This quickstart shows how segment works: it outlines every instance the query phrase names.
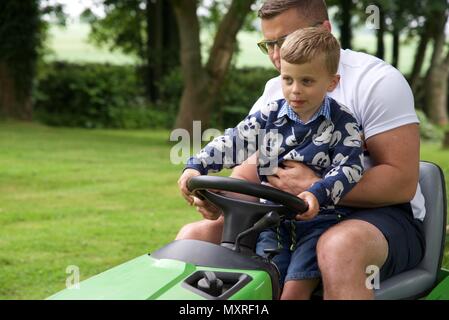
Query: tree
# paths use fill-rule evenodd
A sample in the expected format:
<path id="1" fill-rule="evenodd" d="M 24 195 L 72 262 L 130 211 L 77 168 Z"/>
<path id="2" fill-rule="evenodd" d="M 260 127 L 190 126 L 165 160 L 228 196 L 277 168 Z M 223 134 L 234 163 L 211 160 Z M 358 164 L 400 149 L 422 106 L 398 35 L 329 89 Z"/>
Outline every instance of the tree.
<path id="1" fill-rule="evenodd" d="M 415 18 L 418 23 L 417 27 L 410 31 L 411 36 L 419 37 L 418 46 L 416 50 L 413 67 L 409 79 L 410 84 L 414 92 L 416 92 L 420 84 L 422 70 L 427 50 L 432 41 L 432 37 L 434 37 L 435 29 L 436 27 L 438 29 L 436 16 L 436 12 L 441 11 L 440 7 L 441 3 L 436 2 L 432 0 L 419 0 L 418 11 L 421 14 L 417 14 Z"/>
<path id="2" fill-rule="evenodd" d="M 33 112 L 32 91 L 36 73 L 37 62 L 42 55 L 43 44 L 46 38 L 49 23 L 44 18 L 52 20 L 59 24 L 65 24 L 65 17 L 63 13 L 63 6 L 46 0 L 25 0 L 21 1 L 7 0 L 1 0 L 0 5 L 0 114 L 5 117 L 23 120 L 31 120 Z"/>
<path id="3" fill-rule="evenodd" d="M 436 6 L 433 7 L 430 17 L 434 22 L 434 28 L 432 28 L 433 50 L 431 65 L 429 68 L 426 79 L 426 110 L 431 121 L 436 124 L 443 125 L 449 125 L 448 109 L 447 111 L 448 101 L 447 97 L 448 89 L 449 65 L 449 53 L 446 53 L 446 38 L 445 29 L 448 19 L 448 3 L 444 0 L 435 0 Z"/>
<path id="4" fill-rule="evenodd" d="M 352 15 L 352 11 L 354 7 L 353 1 L 351 0 L 340 0 L 342 11 L 340 28 L 341 32 L 341 44 L 342 48 L 347 49 L 351 49 L 352 47 L 352 27 L 351 23 Z"/>
<path id="5" fill-rule="evenodd" d="M 376 30 L 377 43 L 376 56 L 381 59 L 385 59 L 385 37 L 389 32 L 392 36 L 392 65 L 398 67 L 399 63 L 401 43 L 401 36 L 407 34 L 409 38 L 415 35 L 413 25 L 417 23 L 421 16 L 423 2 L 428 0 L 420 0 L 412 2 L 405 0 L 387 1 L 389 0 L 377 0 L 373 2 L 372 0 L 363 0 L 357 3 L 357 6 L 362 14 L 365 13 L 365 9 L 363 9 L 373 5 L 377 7 L 378 23 Z"/>
<path id="6" fill-rule="evenodd" d="M 353 11 L 355 7 L 353 0 L 330 0 L 326 2 L 329 8 L 330 7 L 334 6 L 338 7 L 338 11 L 334 17 L 339 27 L 340 31 L 340 42 L 343 49 L 352 49 L 352 40 L 353 36 L 352 31 L 352 19 Z"/>
<path id="7" fill-rule="evenodd" d="M 430 17 L 426 17 L 423 25 L 420 29 L 418 35 L 419 39 L 418 46 L 415 53 L 414 61 L 411 73 L 409 78 L 409 82 L 413 92 L 417 92 L 418 85 L 426 54 L 429 43 L 431 41 L 432 31 L 434 21 L 431 20 Z"/>
<path id="8" fill-rule="evenodd" d="M 401 42 L 400 35 L 407 32 L 410 38 L 411 36 L 415 36 L 415 31 L 416 27 L 412 27 L 412 24 L 418 22 L 421 16 L 427 1 L 415 1 L 411 2 L 407 0 L 397 0 L 389 3 L 389 10 L 387 13 L 387 17 L 390 21 L 390 27 L 393 38 L 392 57 L 392 65 L 398 68 L 400 53 Z"/>
<path id="9" fill-rule="evenodd" d="M 203 66 L 202 60 L 199 19 L 197 14 L 198 0 L 172 0 L 178 24 L 181 44 L 181 63 L 184 85 L 180 108 L 176 121 L 175 127 L 184 128 L 192 132 L 193 121 L 201 121 L 203 126 L 208 126 L 213 106 L 231 62 L 236 45 L 236 35 L 243 25 L 252 5 L 256 0 L 231 0 L 226 13 L 219 24 L 217 30 L 208 59 Z"/>
<path id="10" fill-rule="evenodd" d="M 173 8 L 170 1 L 164 0 L 103 0 L 101 4 L 107 14 L 103 17 L 96 16 L 90 8 L 83 13 L 83 18 L 91 24 L 92 30 L 89 38 L 98 45 L 121 50 L 126 53 L 131 54 L 137 57 L 149 100 L 155 102 L 160 98 L 158 83 L 163 76 L 179 65 L 179 40 Z"/>
<path id="11" fill-rule="evenodd" d="M 38 49 L 41 44 L 42 28 L 40 17 L 39 2 L 34 0 L 19 1 L 9 0 L 2 0 L 0 3 L 0 46 L 0 112 L 3 116 L 17 119 L 28 120 L 32 119 L 32 107 L 31 94 L 38 55 Z"/>
<path id="12" fill-rule="evenodd" d="M 387 31 L 385 18 L 384 7 L 385 5 L 381 2 L 383 1 L 376 1 L 375 4 L 380 10 L 379 11 L 380 16 L 379 17 L 379 27 L 376 31 L 377 41 L 377 45 L 376 56 L 384 61 L 385 57 L 385 35 Z"/>

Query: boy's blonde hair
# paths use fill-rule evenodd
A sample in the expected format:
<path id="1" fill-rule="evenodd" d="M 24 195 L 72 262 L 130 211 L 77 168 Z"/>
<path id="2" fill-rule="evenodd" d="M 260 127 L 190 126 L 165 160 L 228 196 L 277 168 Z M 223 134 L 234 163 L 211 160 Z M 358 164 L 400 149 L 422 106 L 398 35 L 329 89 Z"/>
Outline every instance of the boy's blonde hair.
<path id="1" fill-rule="evenodd" d="M 340 45 L 337 39 L 327 30 L 321 27 L 316 28 L 306 28 L 297 30 L 288 36 L 281 48 L 281 58 L 287 62 L 293 64 L 300 64 L 307 63 L 324 53 L 326 67 L 330 75 L 334 75 L 337 74 L 340 60 Z"/>

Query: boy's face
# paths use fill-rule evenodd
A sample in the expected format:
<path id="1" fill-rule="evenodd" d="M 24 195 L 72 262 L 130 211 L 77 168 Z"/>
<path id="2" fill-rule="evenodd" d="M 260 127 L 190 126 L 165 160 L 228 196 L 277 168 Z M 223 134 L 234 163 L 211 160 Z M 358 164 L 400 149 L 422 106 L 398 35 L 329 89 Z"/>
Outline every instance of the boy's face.
<path id="1" fill-rule="evenodd" d="M 281 68 L 282 88 L 284 96 L 292 108 L 300 117 L 304 121 L 308 120 L 321 106 L 325 96 L 329 92 L 333 91 L 337 87 L 340 78 L 339 75 L 330 75 L 326 67 L 324 54 L 307 63 L 301 64 L 291 64 L 281 59 Z"/>

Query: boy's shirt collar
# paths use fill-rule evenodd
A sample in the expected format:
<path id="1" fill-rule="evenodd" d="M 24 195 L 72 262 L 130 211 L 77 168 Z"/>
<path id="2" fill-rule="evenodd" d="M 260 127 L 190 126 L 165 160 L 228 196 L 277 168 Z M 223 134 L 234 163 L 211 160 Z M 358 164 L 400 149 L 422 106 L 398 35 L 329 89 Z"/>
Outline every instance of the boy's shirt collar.
<path id="1" fill-rule="evenodd" d="M 304 125 L 308 124 L 316 120 L 318 117 L 323 116 L 330 121 L 331 117 L 330 99 L 331 98 L 326 95 L 324 100 L 323 103 L 319 109 L 310 120 L 306 123 L 303 122 L 300 118 L 289 105 L 287 101 L 285 99 L 284 102 L 281 108 L 280 112 L 278 114 L 278 118 L 284 117 L 286 116 L 291 120 L 297 123 Z"/>

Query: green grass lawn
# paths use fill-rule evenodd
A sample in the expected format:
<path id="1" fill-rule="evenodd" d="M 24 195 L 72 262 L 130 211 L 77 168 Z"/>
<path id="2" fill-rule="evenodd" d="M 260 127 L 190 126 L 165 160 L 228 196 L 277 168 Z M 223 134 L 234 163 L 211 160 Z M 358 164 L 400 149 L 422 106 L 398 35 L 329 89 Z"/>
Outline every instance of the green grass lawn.
<path id="1" fill-rule="evenodd" d="M 168 131 L 125 131 L 52 128 L 36 124 L 0 122 L 0 299 L 42 299 L 64 288 L 67 276 L 65 272 L 68 265 L 75 265 L 80 268 L 82 280 L 118 264 L 151 251 L 172 240 L 179 229 L 185 223 L 200 219 L 195 210 L 187 206 L 178 194 L 176 183 L 181 167 L 172 165 L 169 160 L 170 144 Z M 439 163 L 449 178 L 449 151 L 442 151 L 435 145 L 423 145 L 421 158 Z M 448 252 L 444 264 L 449 267 Z"/>
<path id="2" fill-rule="evenodd" d="M 44 298 L 64 287 L 66 266 L 78 265 L 83 279 L 125 261 L 155 249 L 172 239 L 183 224 L 201 218 L 195 211 L 187 206 L 178 194 L 176 182 L 181 168 L 170 164 L 169 156 L 168 132 L 132 131 L 94 131 L 71 129 L 58 129 L 32 124 L 0 123 L 0 134 L 0 299 Z"/>

